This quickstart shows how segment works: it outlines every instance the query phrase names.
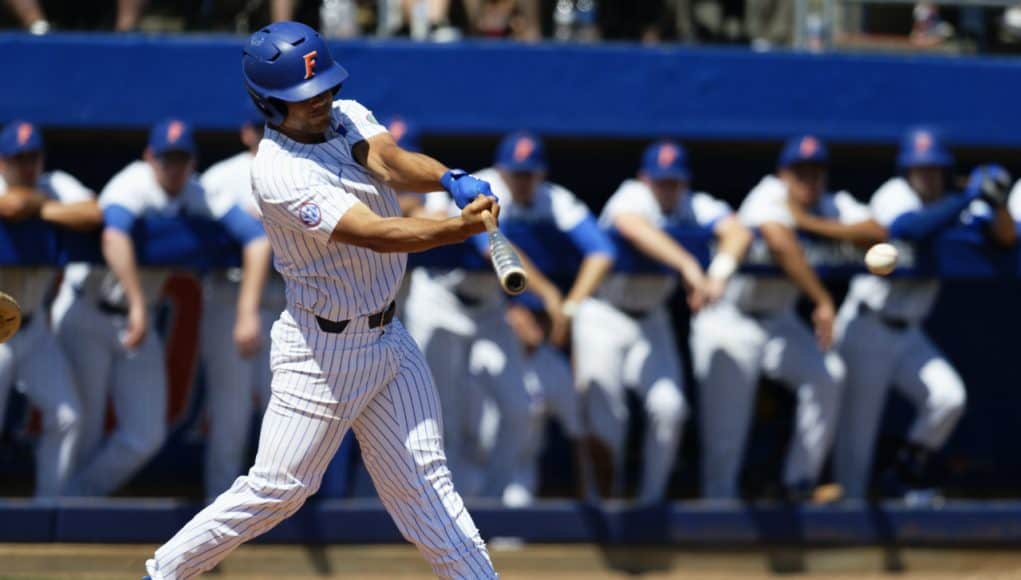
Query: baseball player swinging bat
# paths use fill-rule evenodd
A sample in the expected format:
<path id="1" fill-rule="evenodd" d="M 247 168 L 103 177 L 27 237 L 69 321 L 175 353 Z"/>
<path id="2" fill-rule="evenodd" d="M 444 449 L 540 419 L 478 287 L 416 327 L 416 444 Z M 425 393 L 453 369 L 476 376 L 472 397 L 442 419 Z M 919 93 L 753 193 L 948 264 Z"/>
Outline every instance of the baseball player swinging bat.
<path id="1" fill-rule="evenodd" d="M 527 275 L 523 267 L 519 256 L 505 236 L 499 230 L 495 220 L 489 211 L 484 211 L 482 216 L 488 234 L 491 258 L 495 272 L 504 291 L 511 295 L 517 295 L 523 293 L 527 287 L 528 283 Z"/>

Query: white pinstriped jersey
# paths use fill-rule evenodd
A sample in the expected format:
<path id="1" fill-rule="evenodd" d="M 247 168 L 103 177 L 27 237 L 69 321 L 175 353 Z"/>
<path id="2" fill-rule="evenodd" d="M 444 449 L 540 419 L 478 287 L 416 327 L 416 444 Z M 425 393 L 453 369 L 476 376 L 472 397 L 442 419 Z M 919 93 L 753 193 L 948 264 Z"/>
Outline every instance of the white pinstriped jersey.
<path id="1" fill-rule="evenodd" d="M 629 179 L 622 183 L 616 192 L 610 197 L 600 215 L 599 222 L 602 228 L 612 228 L 616 217 L 622 214 L 637 214 L 656 227 L 679 226 L 712 228 L 718 220 L 730 215 L 732 211 L 726 203 L 701 192 L 685 192 L 671 212 L 665 212 L 649 186 L 639 180 Z M 646 312 L 665 304 L 677 286 L 678 278 L 673 274 L 648 273 L 644 274 L 624 273 L 614 273 L 609 276 L 599 289 L 598 296 L 623 309 Z"/>
<path id="2" fill-rule="evenodd" d="M 355 204 L 362 203 L 381 217 L 396 217 L 401 215 L 395 191 L 356 163 L 351 150 L 356 143 L 387 131 L 356 101 L 340 100 L 333 104 L 334 128 L 323 143 L 305 144 L 294 141 L 272 128 L 267 129 L 252 168 L 253 187 L 266 232 L 274 251 L 274 264 L 286 282 L 288 307 L 300 309 L 331 320 L 346 320 L 383 310 L 395 297 L 405 270 L 406 253 L 380 253 L 364 248 L 330 241 L 331 234 L 342 217 Z"/>
<path id="3" fill-rule="evenodd" d="M 55 277 L 56 269 L 51 267 L 2 267 L 0 271 L 0 289 L 12 296 L 17 301 L 25 315 L 33 314 L 41 305 Z M 65 203 L 73 203 L 94 199 L 94 193 L 69 174 L 61 171 L 53 171 L 41 175 L 35 189 L 49 198 Z M 0 195 L 5 195 L 7 191 L 6 183 L 0 178 Z"/>
<path id="4" fill-rule="evenodd" d="M 208 167 L 199 180 L 209 197 L 230 199 L 234 204 L 257 218 L 261 219 L 261 214 L 252 191 L 251 167 L 255 156 L 250 151 L 244 151 Z M 203 292 L 211 293 L 214 302 L 221 303 L 234 302 L 241 277 L 241 268 L 230 268 L 209 272 Z M 273 310 L 281 310 L 285 307 L 284 286 L 282 278 L 272 271 L 267 279 L 262 301 L 263 306 Z"/>
<path id="5" fill-rule="evenodd" d="M 104 209 L 114 205 L 122 207 L 138 218 L 149 216 L 173 217 L 185 214 L 192 216 L 215 220 L 224 216 L 233 206 L 230 199 L 208 199 L 198 180 L 193 177 L 189 179 L 183 190 L 175 195 L 168 194 L 157 181 L 153 168 L 146 161 L 134 161 L 116 174 L 100 193 L 99 204 Z M 123 288 L 114 274 L 105 267 L 82 264 L 70 264 L 65 271 L 65 284 L 69 284 L 95 299 L 100 299 L 113 305 L 127 306 Z M 150 301 L 159 296 L 168 274 L 167 268 L 139 267 L 139 279 L 144 294 Z"/>

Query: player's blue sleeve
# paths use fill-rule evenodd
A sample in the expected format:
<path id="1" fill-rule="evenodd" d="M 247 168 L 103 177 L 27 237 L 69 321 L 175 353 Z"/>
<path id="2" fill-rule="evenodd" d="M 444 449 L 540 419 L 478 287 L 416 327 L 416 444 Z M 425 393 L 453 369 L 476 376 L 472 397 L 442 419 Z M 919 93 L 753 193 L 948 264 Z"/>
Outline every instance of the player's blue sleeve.
<path id="1" fill-rule="evenodd" d="M 617 258 L 617 249 L 606 233 L 597 224 L 593 216 L 589 215 L 565 233 L 576 247 L 586 256 L 594 254 L 602 254 L 614 260 Z"/>
<path id="2" fill-rule="evenodd" d="M 259 221 L 236 204 L 227 212 L 218 221 L 228 232 L 234 239 L 242 245 L 246 245 L 252 241 L 266 236 L 265 235 L 263 228 Z"/>
<path id="3" fill-rule="evenodd" d="M 105 226 L 116 229 L 125 233 L 130 233 L 136 220 L 136 215 L 122 205 L 117 204 L 113 204 L 103 208 L 103 213 Z"/>
<path id="4" fill-rule="evenodd" d="M 973 200 L 973 197 L 966 195 L 952 195 L 944 199 L 929 205 L 921 209 L 904 213 L 893 220 L 889 227 L 890 238 L 912 241 L 918 241 L 929 237 L 954 223 Z"/>

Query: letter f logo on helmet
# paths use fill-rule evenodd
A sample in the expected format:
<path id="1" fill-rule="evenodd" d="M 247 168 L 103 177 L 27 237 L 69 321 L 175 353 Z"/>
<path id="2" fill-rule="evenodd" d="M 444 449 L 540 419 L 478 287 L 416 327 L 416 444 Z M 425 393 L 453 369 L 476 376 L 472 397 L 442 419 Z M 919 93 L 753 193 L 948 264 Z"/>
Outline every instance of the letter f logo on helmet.
<path id="1" fill-rule="evenodd" d="M 317 51 L 311 51 L 311 52 L 304 54 L 303 57 L 305 65 L 305 74 L 304 79 L 312 78 L 315 74 L 314 67 L 316 63 Z"/>

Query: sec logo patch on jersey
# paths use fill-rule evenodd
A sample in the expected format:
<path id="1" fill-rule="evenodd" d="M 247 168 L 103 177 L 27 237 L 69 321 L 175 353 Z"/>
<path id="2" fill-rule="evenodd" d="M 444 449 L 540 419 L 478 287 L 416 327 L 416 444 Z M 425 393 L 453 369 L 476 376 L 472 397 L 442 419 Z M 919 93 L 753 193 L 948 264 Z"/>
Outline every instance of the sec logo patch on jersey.
<path id="1" fill-rule="evenodd" d="M 298 215 L 303 224 L 311 228 L 317 227 L 321 222 L 322 217 L 320 207 L 316 204 L 312 202 L 305 202 L 298 208 Z"/>

